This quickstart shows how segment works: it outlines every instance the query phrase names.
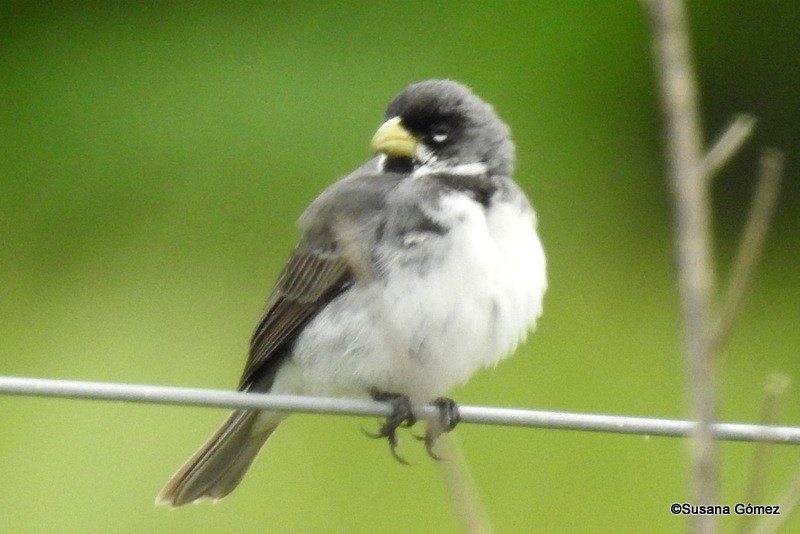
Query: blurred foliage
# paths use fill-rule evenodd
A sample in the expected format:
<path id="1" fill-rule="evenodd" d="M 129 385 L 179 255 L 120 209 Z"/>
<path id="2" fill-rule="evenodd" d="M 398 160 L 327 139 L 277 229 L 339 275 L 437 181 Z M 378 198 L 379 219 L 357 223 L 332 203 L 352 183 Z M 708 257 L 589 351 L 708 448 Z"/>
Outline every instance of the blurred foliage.
<path id="1" fill-rule="evenodd" d="M 453 393 L 463 403 L 668 417 L 685 415 L 684 374 L 673 280 L 669 207 L 662 170 L 660 116 L 650 56 L 648 26 L 639 1 L 562 2 L 244 3 L 43 3 L 6 1 L 0 13 L 0 374 L 227 388 L 234 386 L 259 309 L 297 235 L 292 222 L 318 191 L 371 156 L 367 144 L 389 98 L 409 83 L 434 76 L 460 79 L 493 104 L 515 132 L 519 157 L 517 178 L 537 205 L 552 280 L 540 329 L 514 357 Z M 398 466 L 383 445 L 363 438 L 357 419 L 305 416 L 289 418 L 238 491 L 224 502 L 168 512 L 151 506 L 159 486 L 223 417 L 214 410 L 0 397 L 0 499 L 6 532 L 457 532 L 458 526 L 439 475 L 412 438 L 401 445 L 414 466 Z M 726 274 L 751 193 L 759 147 L 773 144 L 788 154 L 786 184 L 763 264 L 721 365 L 721 414 L 726 420 L 757 421 L 768 373 L 781 371 L 797 381 L 800 364 L 800 269 L 800 188 L 797 180 L 800 68 L 800 12 L 794 0 L 691 2 L 690 11 L 707 135 L 711 140 L 737 111 L 752 113 L 761 121 L 754 140 L 717 180 L 715 188 L 719 270 Z M 669 503 L 687 501 L 686 444 L 683 440 L 464 425 L 457 430 L 497 532 L 673 531 L 687 522 L 669 513 Z M 743 501 L 753 444 L 724 444 L 724 505 Z M 776 445 L 762 504 L 776 504 L 800 466 L 797 449 Z M 800 424 L 797 384 L 788 395 L 782 423 Z"/>

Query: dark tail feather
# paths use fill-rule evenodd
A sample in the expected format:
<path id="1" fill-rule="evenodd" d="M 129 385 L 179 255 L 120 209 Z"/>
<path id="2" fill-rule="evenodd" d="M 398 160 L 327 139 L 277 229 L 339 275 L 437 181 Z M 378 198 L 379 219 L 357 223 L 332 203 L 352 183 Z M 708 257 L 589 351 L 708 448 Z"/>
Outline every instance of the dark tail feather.
<path id="1" fill-rule="evenodd" d="M 215 501 L 224 497 L 238 485 L 267 439 L 275 429 L 280 419 L 276 417 L 274 425 L 263 425 L 264 418 L 256 425 L 260 412 L 254 411 L 236 411 L 231 414 L 213 436 L 194 453 L 170 479 L 156 498 L 156 504 L 176 507 L 204 499 Z M 261 411 L 262 416 L 267 415 Z"/>

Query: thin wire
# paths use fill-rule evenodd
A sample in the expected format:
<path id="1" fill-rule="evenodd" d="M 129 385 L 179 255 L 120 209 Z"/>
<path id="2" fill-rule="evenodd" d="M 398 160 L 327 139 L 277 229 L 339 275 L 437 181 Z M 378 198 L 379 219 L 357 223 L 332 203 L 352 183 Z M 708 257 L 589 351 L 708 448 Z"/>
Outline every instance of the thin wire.
<path id="1" fill-rule="evenodd" d="M 219 390 L 143 385 L 0 376 L 0 394 L 23 396 L 119 401 L 137 403 L 206 407 L 385 417 L 393 411 L 388 404 L 371 400 L 248 393 Z M 461 421 L 467 423 L 498 425 L 672 437 L 690 437 L 698 426 L 694 421 L 665 419 L 475 406 L 460 406 Z M 715 437 L 721 440 L 800 444 L 800 427 L 746 424 L 740 423 L 715 423 L 711 426 Z M 421 419 L 433 419 L 439 414 L 436 406 L 414 406 L 414 414 Z"/>

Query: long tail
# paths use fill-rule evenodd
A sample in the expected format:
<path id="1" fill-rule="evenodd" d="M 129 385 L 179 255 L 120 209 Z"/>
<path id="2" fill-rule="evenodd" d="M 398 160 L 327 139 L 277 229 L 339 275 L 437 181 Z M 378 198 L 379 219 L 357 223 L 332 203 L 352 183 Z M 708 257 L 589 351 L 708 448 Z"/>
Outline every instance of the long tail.
<path id="1" fill-rule="evenodd" d="M 238 485 L 267 439 L 275 429 L 282 418 L 269 412 L 247 411 L 235 411 L 225 421 L 212 437 L 194 453 L 170 479 L 156 498 L 156 505 L 175 507 L 206 499 L 216 501 L 223 498 Z"/>

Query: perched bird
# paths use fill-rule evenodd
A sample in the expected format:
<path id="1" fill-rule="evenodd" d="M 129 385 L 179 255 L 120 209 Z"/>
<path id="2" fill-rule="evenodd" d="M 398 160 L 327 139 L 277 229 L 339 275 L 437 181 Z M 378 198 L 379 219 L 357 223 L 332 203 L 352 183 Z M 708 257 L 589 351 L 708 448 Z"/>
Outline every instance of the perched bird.
<path id="1" fill-rule="evenodd" d="M 397 426 L 414 424 L 411 404 L 435 402 L 441 409 L 441 420 L 429 423 L 425 439 L 428 450 L 438 436 L 458 422 L 457 405 L 443 395 L 484 366 L 492 366 L 511 353 L 539 318 L 546 286 L 545 257 L 536 229 L 536 216 L 525 195 L 512 178 L 515 156 L 509 130 L 492 108 L 462 84 L 448 80 L 430 80 L 410 85 L 389 102 L 384 122 L 371 140 L 377 156 L 327 189 L 307 207 L 298 222 L 303 234 L 277 281 L 251 341 L 249 356 L 239 384 L 241 391 L 317 395 L 365 394 L 392 403 L 394 410 L 375 437 L 387 437 L 395 454 Z M 286 415 L 278 412 L 238 410 L 232 413 L 219 430 L 176 472 L 157 497 L 157 503 L 174 507 L 205 499 L 220 500 L 236 487 L 266 441 Z"/>

